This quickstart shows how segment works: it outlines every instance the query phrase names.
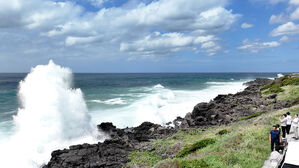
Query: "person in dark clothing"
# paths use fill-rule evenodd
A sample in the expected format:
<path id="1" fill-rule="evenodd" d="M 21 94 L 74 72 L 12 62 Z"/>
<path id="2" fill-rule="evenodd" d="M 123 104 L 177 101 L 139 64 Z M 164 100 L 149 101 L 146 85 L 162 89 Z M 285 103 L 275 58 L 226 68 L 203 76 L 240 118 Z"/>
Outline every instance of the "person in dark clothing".
<path id="1" fill-rule="evenodd" d="M 282 129 L 281 128 L 282 132 L 282 137 L 285 138 L 286 134 L 287 119 L 287 115 L 285 114 L 284 113 L 282 117 L 284 118 L 279 118 L 281 122 L 281 127 Z"/>
<path id="2" fill-rule="evenodd" d="M 274 144 L 275 146 L 275 150 L 277 151 L 279 151 L 280 141 L 280 131 L 278 129 L 277 125 L 274 125 L 272 130 L 270 132 L 269 136 L 269 140 L 271 143 L 271 151 L 273 151 L 274 149 Z"/>

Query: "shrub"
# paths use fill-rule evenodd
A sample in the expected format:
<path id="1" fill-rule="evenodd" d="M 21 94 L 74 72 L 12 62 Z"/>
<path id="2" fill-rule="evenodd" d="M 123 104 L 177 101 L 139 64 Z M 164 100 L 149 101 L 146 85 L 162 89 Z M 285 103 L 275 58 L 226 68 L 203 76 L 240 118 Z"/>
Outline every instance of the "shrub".
<path id="1" fill-rule="evenodd" d="M 299 78 L 297 77 L 293 78 L 288 78 L 282 81 L 282 85 L 284 86 L 291 85 L 299 85 Z"/>
<path id="2" fill-rule="evenodd" d="M 206 138 L 191 145 L 187 145 L 175 156 L 179 158 L 180 158 L 185 156 L 199 149 L 201 149 L 207 146 L 216 142 L 217 141 L 213 138 Z"/>
<path id="3" fill-rule="evenodd" d="M 242 121 L 243 120 L 247 120 L 261 115 L 268 112 L 269 111 L 260 111 L 262 112 L 255 113 L 248 116 L 242 117 L 238 120 Z"/>
<path id="4" fill-rule="evenodd" d="M 223 135 L 229 133 L 229 131 L 225 129 L 221 130 L 216 134 L 220 135 Z"/>
<path id="5" fill-rule="evenodd" d="M 282 92 L 285 91 L 281 88 L 282 84 L 281 83 L 277 83 L 272 85 L 271 84 L 271 88 L 270 86 L 266 92 L 264 93 L 269 94 L 270 94 Z"/>
<path id="6" fill-rule="evenodd" d="M 293 78 L 289 75 L 285 75 L 287 76 L 282 77 L 280 82 L 279 83 L 269 84 L 265 85 L 261 90 L 266 90 L 265 93 L 266 94 L 270 94 L 282 92 L 285 91 L 280 87 L 291 85 L 299 85 L 299 78 L 297 77 L 293 77 Z"/>
<path id="7" fill-rule="evenodd" d="M 270 88 L 272 85 L 273 84 L 267 84 L 263 87 L 262 88 L 261 90 L 265 90 Z"/>

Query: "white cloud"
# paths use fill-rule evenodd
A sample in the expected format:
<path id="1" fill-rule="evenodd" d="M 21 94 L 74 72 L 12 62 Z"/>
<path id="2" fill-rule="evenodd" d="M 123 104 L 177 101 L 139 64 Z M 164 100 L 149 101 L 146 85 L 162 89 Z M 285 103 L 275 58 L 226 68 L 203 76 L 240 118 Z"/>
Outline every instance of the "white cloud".
<path id="1" fill-rule="evenodd" d="M 293 22 L 289 22 L 287 23 L 286 23 L 282 25 L 279 26 L 270 33 L 271 36 L 277 36 L 288 35 L 292 35 L 299 34 L 299 24 L 294 24 Z"/>
<path id="2" fill-rule="evenodd" d="M 293 5 L 299 5 L 299 0 L 290 0 L 289 3 Z"/>
<path id="3" fill-rule="evenodd" d="M 48 29 L 53 28 L 54 25 L 63 23 L 67 20 L 71 20 L 76 18 L 83 13 L 82 7 L 78 6 L 71 2 L 55 2 L 48 0 L 29 0 L 25 1 L 19 0 L 8 1 L 0 0 L 0 6 L 1 10 L 0 11 L 0 27 L 12 27 L 25 26 L 28 28 L 46 28 Z"/>
<path id="4" fill-rule="evenodd" d="M 272 24 L 284 23 L 288 21 L 289 20 L 289 16 L 288 16 L 283 13 L 282 13 L 278 15 L 272 15 L 269 20 L 269 23 Z"/>
<path id="5" fill-rule="evenodd" d="M 272 24 L 278 24 L 276 23 L 280 24 L 299 19 L 299 7 L 296 8 L 296 5 L 299 5 L 299 0 L 290 0 L 289 2 L 289 6 L 286 12 L 281 13 L 277 15 L 272 15 L 269 20 L 269 23 Z"/>
<path id="6" fill-rule="evenodd" d="M 299 7 L 293 12 L 292 12 L 290 16 L 291 20 L 295 20 L 299 19 Z"/>
<path id="7" fill-rule="evenodd" d="M 253 25 L 252 24 L 244 23 L 241 25 L 241 28 L 245 29 L 253 27 Z"/>
<path id="8" fill-rule="evenodd" d="M 82 46 L 86 47 L 87 56 L 89 51 L 106 52 L 109 45 L 111 55 L 131 55 L 135 53 L 149 55 L 148 53 L 159 56 L 163 56 L 183 50 L 206 53 L 208 55 L 213 55 L 222 50 L 217 36 L 221 33 L 230 29 L 236 22 L 240 18 L 240 14 L 235 14 L 230 10 L 225 8 L 228 4 L 228 0 L 170 0 L 157 0 L 150 2 L 137 1 L 129 0 L 130 4 L 118 7 L 106 8 L 100 8 L 106 0 L 88 0 L 88 2 L 97 7 L 98 12 L 89 11 L 73 1 L 55 2 L 51 0 L 25 0 L 27 1 L 15 0 L 9 1 L 0 0 L 0 19 L 0 27 L 14 27 L 17 33 L 22 34 L 26 33 L 35 35 L 40 40 L 47 41 L 48 46 L 55 45 L 65 45 L 65 50 L 69 50 L 69 55 L 75 54 L 74 49 Z M 159 35 L 151 33 L 154 31 L 161 32 Z M 144 52 L 139 47 L 143 48 Z"/>
<path id="9" fill-rule="evenodd" d="M 282 2 L 286 2 L 289 0 L 250 0 L 250 2 L 255 3 L 263 3 L 268 4 L 275 5 Z"/>
<path id="10" fill-rule="evenodd" d="M 94 37 L 90 36 L 92 37 L 78 37 L 68 36 L 65 41 L 66 46 L 71 46 L 77 44 L 84 44 L 93 42 L 97 40 L 99 38 Z"/>
<path id="11" fill-rule="evenodd" d="M 185 35 L 181 33 L 167 33 L 163 34 L 156 32 L 147 36 L 143 39 L 139 40 L 129 43 L 121 43 L 120 50 L 128 52 L 133 55 L 154 57 L 157 55 L 165 55 L 172 54 L 169 52 L 176 52 L 188 49 L 191 50 L 197 50 L 197 46 L 200 45 L 203 50 L 209 55 L 213 55 L 222 48 L 216 42 L 218 39 L 211 35 L 205 36 L 201 36 L 197 37 L 195 36 Z"/>
<path id="12" fill-rule="evenodd" d="M 96 7 L 102 7 L 103 3 L 108 0 L 88 0 L 86 1 L 90 2 L 90 4 Z"/>
<path id="13" fill-rule="evenodd" d="M 279 41 L 283 43 L 291 41 L 289 40 L 291 39 L 287 36 L 282 36 L 284 37 L 281 37 Z"/>
<path id="14" fill-rule="evenodd" d="M 241 15 L 233 14 L 231 10 L 227 10 L 219 5 L 224 5 L 227 1 L 217 1 L 213 0 L 208 2 L 207 1 L 189 0 L 190 1 L 176 0 L 171 1 L 163 0 L 155 1 L 148 5 L 140 4 L 135 8 L 131 9 L 120 9 L 116 8 L 110 9 L 102 9 L 88 19 L 80 20 L 77 22 L 67 23 L 64 25 L 60 25 L 58 29 L 54 29 L 44 34 L 52 37 L 75 33 L 80 34 L 86 34 L 86 32 L 93 32 L 93 34 L 88 34 L 88 36 L 102 34 L 103 41 L 117 43 L 121 43 L 120 51 L 125 51 L 130 53 L 131 55 L 135 53 L 149 55 L 167 53 L 162 50 L 168 50 L 168 53 L 175 52 L 181 50 L 195 50 L 187 44 L 178 48 L 175 46 L 171 47 L 165 45 L 153 46 L 157 43 L 170 35 L 180 34 L 180 40 L 183 40 L 186 36 L 195 39 L 199 36 L 216 35 L 229 29 Z M 212 49 L 203 48 L 204 51 L 211 55 L 215 54 L 222 47 L 215 47 Z M 151 28 L 160 32 L 166 32 L 158 37 L 150 33 Z M 143 51 L 135 46 L 140 46 L 141 41 L 148 41 L 140 47 L 145 50 Z M 86 43 L 91 43 L 94 41 L 86 41 Z M 173 35 L 170 40 L 174 40 Z M 163 52 L 157 52 L 158 49 Z"/>
<path id="15" fill-rule="evenodd" d="M 244 50 L 249 51 L 255 53 L 259 52 L 259 51 L 264 49 L 269 48 L 277 47 L 281 45 L 282 44 L 276 41 L 267 42 L 263 42 L 259 40 L 251 41 L 247 39 L 245 40 L 243 40 L 242 45 L 237 48 L 240 50 Z"/>
<path id="16" fill-rule="evenodd" d="M 286 2 L 288 0 L 270 0 L 268 1 L 272 4 L 277 4 L 282 2 Z"/>

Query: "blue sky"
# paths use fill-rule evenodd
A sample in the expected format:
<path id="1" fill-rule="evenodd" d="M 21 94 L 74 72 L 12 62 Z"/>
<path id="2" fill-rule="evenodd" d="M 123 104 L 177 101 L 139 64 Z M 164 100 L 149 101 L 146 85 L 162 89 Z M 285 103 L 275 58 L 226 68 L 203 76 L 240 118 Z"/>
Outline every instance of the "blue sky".
<path id="1" fill-rule="evenodd" d="M 30 68 L 40 64 L 46 64 L 50 59 L 59 64 L 69 67 L 75 72 L 299 72 L 299 0 L 186 0 L 74 0 L 70 1 L 64 0 L 55 1 L 51 0 L 0 0 L 0 31 L 0 72 L 29 72 Z"/>

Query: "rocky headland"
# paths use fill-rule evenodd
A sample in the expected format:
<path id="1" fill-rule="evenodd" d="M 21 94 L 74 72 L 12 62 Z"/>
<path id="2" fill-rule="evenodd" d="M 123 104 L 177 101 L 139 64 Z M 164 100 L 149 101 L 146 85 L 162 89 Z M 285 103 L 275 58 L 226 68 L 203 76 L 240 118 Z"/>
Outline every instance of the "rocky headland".
<path id="1" fill-rule="evenodd" d="M 84 144 L 71 146 L 67 149 L 53 151 L 51 155 L 51 160 L 42 168 L 68 168 L 72 167 L 85 168 L 110 168 L 135 167 L 127 164 L 131 159 L 129 155 L 132 151 L 153 151 L 156 147 L 152 145 L 151 141 L 158 139 L 164 139 L 179 131 L 186 131 L 200 128 L 205 129 L 211 127 L 215 127 L 223 125 L 228 125 L 231 123 L 256 116 L 262 114 L 266 111 L 271 111 L 288 107 L 298 103 L 298 99 L 292 101 L 288 100 L 279 100 L 276 93 L 265 96 L 262 95 L 262 91 L 265 86 L 274 85 L 280 82 L 281 79 L 272 80 L 268 79 L 256 79 L 256 80 L 246 83 L 247 88 L 243 91 L 235 94 L 219 95 L 208 103 L 200 103 L 195 106 L 192 112 L 187 113 L 185 117 L 178 117 L 173 121 L 168 123 L 164 126 L 147 122 L 142 123 L 140 126 L 136 127 L 121 129 L 117 128 L 111 123 L 102 123 L 98 126 L 98 130 L 110 136 L 110 139 L 94 144 Z M 160 158 L 173 158 L 177 152 L 184 147 L 179 145 L 172 151 L 166 151 L 161 154 Z"/>

